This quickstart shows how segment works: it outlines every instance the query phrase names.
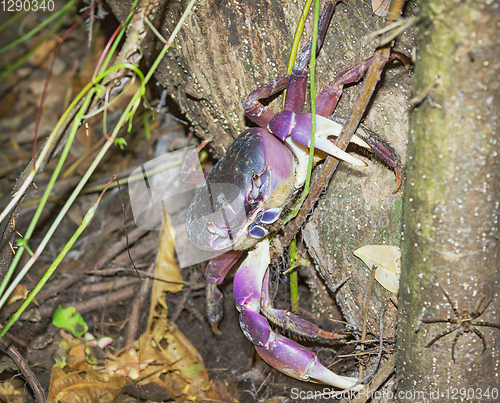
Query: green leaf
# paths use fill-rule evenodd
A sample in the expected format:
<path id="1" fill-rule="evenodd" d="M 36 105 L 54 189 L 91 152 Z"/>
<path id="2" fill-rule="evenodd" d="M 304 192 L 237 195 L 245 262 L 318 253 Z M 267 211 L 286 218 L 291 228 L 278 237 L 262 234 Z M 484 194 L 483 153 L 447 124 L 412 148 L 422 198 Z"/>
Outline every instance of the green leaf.
<path id="1" fill-rule="evenodd" d="M 53 353 L 52 356 L 58 366 L 62 369 L 67 365 L 66 356 L 66 351 L 67 351 L 69 347 L 66 342 L 62 341 L 61 341 L 56 348 Z"/>
<path id="2" fill-rule="evenodd" d="M 70 307 L 64 308 L 61 306 L 59 306 L 54 313 L 52 322 L 56 327 L 66 329 L 72 332 L 75 337 L 81 337 L 88 331 L 88 327 L 82 316 L 78 313 L 74 307 Z"/>
<path id="3" fill-rule="evenodd" d="M 115 144 L 116 145 L 120 147 L 120 149 L 122 149 L 123 150 L 126 145 L 127 147 L 127 143 L 125 139 L 123 138 L 117 138 L 114 140 Z"/>

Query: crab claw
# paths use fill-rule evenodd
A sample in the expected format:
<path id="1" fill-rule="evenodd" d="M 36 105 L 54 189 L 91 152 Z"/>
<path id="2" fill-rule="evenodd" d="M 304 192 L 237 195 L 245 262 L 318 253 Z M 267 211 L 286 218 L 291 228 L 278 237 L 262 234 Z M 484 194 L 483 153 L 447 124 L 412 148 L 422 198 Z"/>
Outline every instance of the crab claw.
<path id="1" fill-rule="evenodd" d="M 306 113 L 296 114 L 290 111 L 284 111 L 275 115 L 268 125 L 270 131 L 283 140 L 289 136 L 298 143 L 306 147 L 310 147 L 311 131 L 311 113 Z M 364 162 L 340 149 L 331 142 L 328 138 L 330 136 L 338 136 L 342 128 L 340 124 L 324 117 L 316 115 L 315 148 L 320 150 L 337 158 L 350 163 L 356 166 L 367 166 Z M 352 142 L 366 148 L 371 148 L 368 144 L 357 136 L 353 136 Z"/>
<path id="2" fill-rule="evenodd" d="M 233 289 L 237 308 L 240 312 L 240 325 L 245 336 L 254 344 L 259 355 L 270 365 L 289 376 L 306 381 L 328 384 L 343 389 L 352 388 L 357 391 L 362 389 L 364 385 L 356 385 L 358 379 L 338 375 L 329 370 L 320 363 L 316 354 L 295 342 L 274 332 L 271 328 L 266 318 L 260 314 L 261 302 L 263 291 L 263 286 L 270 261 L 269 250 L 269 242 L 267 238 L 257 244 L 255 248 L 249 252 L 248 256 L 243 262 L 235 275 Z"/>
<path id="3" fill-rule="evenodd" d="M 320 363 L 316 354 L 292 340 L 271 331 L 274 339 L 268 341 L 268 345 L 262 347 L 256 346 L 257 351 L 264 361 L 286 375 L 305 381 L 328 384 L 343 389 L 353 388 L 357 392 L 365 386 L 359 385 L 354 386 L 358 380 L 357 378 L 342 376 L 336 374 L 329 370 Z"/>

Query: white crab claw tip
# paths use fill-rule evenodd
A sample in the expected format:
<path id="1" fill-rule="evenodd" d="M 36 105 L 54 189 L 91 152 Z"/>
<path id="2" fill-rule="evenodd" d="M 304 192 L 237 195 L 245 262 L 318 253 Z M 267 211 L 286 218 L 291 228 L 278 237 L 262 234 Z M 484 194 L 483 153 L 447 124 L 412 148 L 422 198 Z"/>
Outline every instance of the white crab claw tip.
<path id="1" fill-rule="evenodd" d="M 371 149 L 370 145 L 363 140 L 359 137 L 356 135 L 354 135 L 351 140 L 351 142 L 356 144 L 362 147 L 367 149 Z"/>
<path id="2" fill-rule="evenodd" d="M 360 167 L 367 166 L 364 162 L 353 156 L 347 153 L 336 146 L 326 138 L 317 138 L 315 141 L 315 147 L 339 159 Z"/>
<path id="3" fill-rule="evenodd" d="M 337 149 L 335 153 L 331 154 L 338 159 L 342 160 L 356 166 L 362 167 L 366 167 L 367 165 L 365 162 L 351 155 L 340 149 Z"/>
<path id="4" fill-rule="evenodd" d="M 365 162 L 357 158 L 351 156 L 351 158 L 353 158 L 354 159 L 349 161 L 345 160 L 345 161 L 350 163 L 356 166 L 362 167 L 366 167 L 368 165 Z"/>

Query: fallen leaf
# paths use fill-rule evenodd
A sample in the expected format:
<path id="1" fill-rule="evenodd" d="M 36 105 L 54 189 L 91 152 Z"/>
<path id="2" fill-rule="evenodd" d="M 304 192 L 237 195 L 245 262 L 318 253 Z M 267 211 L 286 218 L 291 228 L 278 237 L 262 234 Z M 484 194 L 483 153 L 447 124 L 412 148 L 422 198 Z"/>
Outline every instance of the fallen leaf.
<path id="1" fill-rule="evenodd" d="M 54 313 L 52 322 L 56 327 L 69 330 L 72 332 L 75 337 L 82 337 L 88 330 L 88 326 L 81 316 L 74 307 L 70 306 L 66 308 L 61 307 L 63 306 L 59 306 Z"/>
<path id="2" fill-rule="evenodd" d="M 389 0 L 372 0 L 372 9 L 374 14 L 378 16 L 383 17 L 387 16 L 391 1 Z"/>
<path id="3" fill-rule="evenodd" d="M 353 254 L 362 260 L 371 271 L 374 266 L 378 266 L 374 277 L 382 286 L 394 294 L 398 294 L 399 290 L 399 281 L 401 270 L 401 253 L 400 248 L 396 246 L 380 245 L 366 245 L 353 252 Z"/>
<path id="4" fill-rule="evenodd" d="M 12 403 L 23 403 L 26 401 L 23 396 L 21 392 L 14 387 L 9 381 L 5 381 L 5 382 L 0 383 L 0 395 L 3 401 L 9 402 Z"/>
<path id="5" fill-rule="evenodd" d="M 121 389 L 126 383 L 126 378 L 116 376 L 111 378 L 107 373 L 103 373 L 95 370 L 90 366 L 86 367 L 85 371 L 71 372 L 67 373 L 58 366 L 54 365 L 51 371 L 51 379 L 48 397 L 48 401 L 55 403 L 63 403 L 92 402 L 96 401 L 103 402 L 112 402 L 118 395 L 121 391 Z"/>

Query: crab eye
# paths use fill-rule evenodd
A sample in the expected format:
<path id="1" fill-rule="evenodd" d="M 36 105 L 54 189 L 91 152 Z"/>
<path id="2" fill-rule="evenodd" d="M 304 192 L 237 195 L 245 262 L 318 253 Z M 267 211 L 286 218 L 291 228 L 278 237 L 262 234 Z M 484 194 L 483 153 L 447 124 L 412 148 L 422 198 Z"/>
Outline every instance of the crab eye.
<path id="1" fill-rule="evenodd" d="M 261 187 L 262 183 L 259 175 L 255 174 L 252 177 L 252 181 L 254 182 L 255 186 L 257 186 L 259 188 Z"/>
<path id="2" fill-rule="evenodd" d="M 262 184 L 262 182 L 260 178 L 257 174 L 254 174 L 252 177 L 252 182 L 251 197 L 254 201 L 255 200 L 258 198 L 260 192 L 260 188 Z"/>
<path id="3" fill-rule="evenodd" d="M 281 213 L 281 209 L 279 208 L 272 208 L 265 211 L 264 211 L 260 217 L 260 222 L 264 224 L 271 224 L 277 221 Z"/>
<path id="4" fill-rule="evenodd" d="M 249 235 L 253 238 L 257 239 L 261 239 L 265 237 L 268 233 L 267 229 L 264 228 L 257 225 L 254 225 L 249 231 Z"/>

